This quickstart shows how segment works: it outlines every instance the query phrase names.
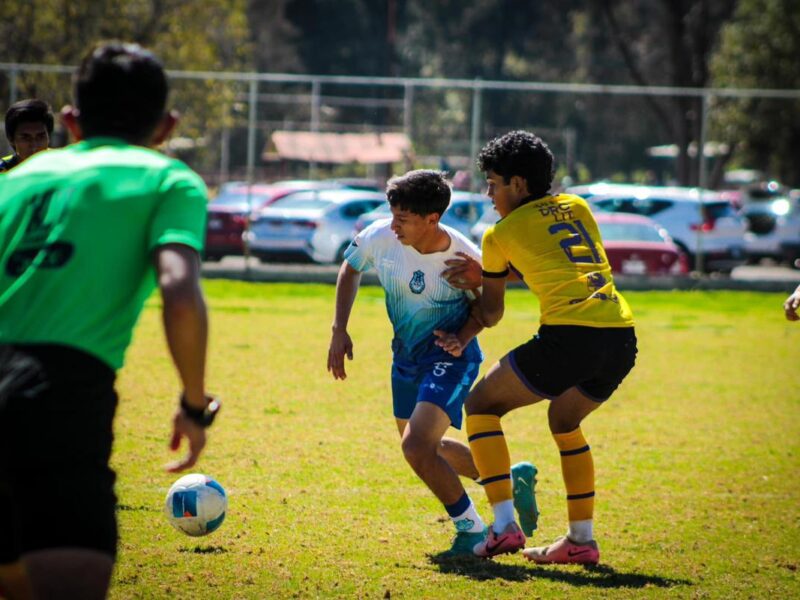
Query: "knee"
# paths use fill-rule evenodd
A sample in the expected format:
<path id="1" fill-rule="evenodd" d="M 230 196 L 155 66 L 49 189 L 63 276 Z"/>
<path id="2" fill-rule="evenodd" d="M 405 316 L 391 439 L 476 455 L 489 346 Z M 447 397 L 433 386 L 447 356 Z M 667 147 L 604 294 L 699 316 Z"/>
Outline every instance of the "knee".
<path id="1" fill-rule="evenodd" d="M 416 470 L 423 467 L 429 462 L 435 459 L 438 449 L 438 445 L 433 445 L 424 440 L 417 438 L 412 435 L 404 437 L 401 445 L 404 456 L 409 465 Z"/>
<path id="2" fill-rule="evenodd" d="M 548 422 L 551 433 L 558 434 L 568 433 L 578 428 L 581 423 L 581 419 L 577 418 L 576 415 L 572 414 L 567 411 L 561 410 L 556 402 L 551 401 L 548 411 Z"/>
<path id="3" fill-rule="evenodd" d="M 503 408 L 493 401 L 485 379 L 481 379 L 470 392 L 465 401 L 465 410 L 467 415 L 484 414 L 489 414 L 499 416 L 503 416 L 506 412 Z"/>

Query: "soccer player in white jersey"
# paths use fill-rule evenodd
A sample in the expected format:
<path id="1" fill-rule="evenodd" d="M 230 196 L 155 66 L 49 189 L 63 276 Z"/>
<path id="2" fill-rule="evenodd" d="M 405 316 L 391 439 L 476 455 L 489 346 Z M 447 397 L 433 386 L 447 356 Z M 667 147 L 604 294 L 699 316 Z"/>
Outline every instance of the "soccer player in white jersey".
<path id="1" fill-rule="evenodd" d="M 345 356 L 352 360 L 354 346 L 346 329 L 363 272 L 374 267 L 385 291 L 387 312 L 394 329 L 393 362 L 391 373 L 394 414 L 406 460 L 444 506 L 455 526 L 456 535 L 448 555 L 471 555 L 473 548 L 484 540 L 487 530 L 457 475 L 478 479 L 478 473 L 467 445 L 444 436 L 449 426 L 461 429 L 463 402 L 478 373 L 483 356 L 475 337 L 482 327 L 470 314 L 471 293 L 452 287 L 440 274 L 446 267 L 445 261 L 455 258 L 459 252 L 478 259 L 480 251 L 462 234 L 439 222 L 450 201 L 450 187 L 440 172 L 426 170 L 416 170 L 390 180 L 387 186 L 387 198 L 391 206 L 392 218 L 379 221 L 360 232 L 347 251 L 337 279 L 336 304 L 327 367 L 335 379 L 346 379 Z M 525 490 L 528 502 L 532 502 L 533 472 L 529 462 L 514 466 L 523 478 L 518 482 Z"/>

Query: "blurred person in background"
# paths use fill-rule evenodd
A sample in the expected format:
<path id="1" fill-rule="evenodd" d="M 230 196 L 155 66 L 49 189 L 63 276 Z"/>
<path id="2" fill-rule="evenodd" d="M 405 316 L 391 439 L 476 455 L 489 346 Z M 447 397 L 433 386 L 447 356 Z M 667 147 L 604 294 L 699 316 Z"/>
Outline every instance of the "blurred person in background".
<path id="1" fill-rule="evenodd" d="M 13 104 L 5 114 L 5 131 L 8 142 L 14 150 L 13 154 L 0 158 L 0 172 L 5 172 L 20 164 L 31 156 L 49 147 L 50 141 L 54 126 L 54 116 L 48 104 L 40 99 L 26 99 Z"/>

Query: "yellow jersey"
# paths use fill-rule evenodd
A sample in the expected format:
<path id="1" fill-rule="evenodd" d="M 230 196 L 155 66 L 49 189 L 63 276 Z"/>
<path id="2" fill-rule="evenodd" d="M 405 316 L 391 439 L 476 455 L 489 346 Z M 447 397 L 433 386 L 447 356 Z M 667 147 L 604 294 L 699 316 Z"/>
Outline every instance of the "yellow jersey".
<path id="1" fill-rule="evenodd" d="M 513 269 L 540 300 L 541 316 L 540 322 L 544 325 L 570 325 L 617 328 L 632 327 L 634 323 L 631 310 L 624 298 L 615 288 L 611 271 L 596 222 L 586 201 L 578 196 L 561 194 L 555 196 L 546 196 L 521 205 L 486 231 L 481 245 L 484 277 L 504 277 Z"/>

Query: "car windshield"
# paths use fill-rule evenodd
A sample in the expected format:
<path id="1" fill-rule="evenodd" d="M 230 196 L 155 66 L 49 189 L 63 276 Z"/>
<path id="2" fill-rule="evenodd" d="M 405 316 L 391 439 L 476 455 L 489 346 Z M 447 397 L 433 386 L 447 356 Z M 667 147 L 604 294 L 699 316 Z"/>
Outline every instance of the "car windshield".
<path id="1" fill-rule="evenodd" d="M 245 206 L 249 203 L 253 206 L 258 206 L 268 201 L 271 197 L 261 194 L 248 194 L 245 192 L 226 192 L 214 199 L 211 204 L 217 206 Z"/>
<path id="2" fill-rule="evenodd" d="M 331 200 L 324 199 L 317 197 L 299 197 L 292 195 L 288 195 L 274 202 L 270 207 L 286 209 L 288 208 L 306 210 L 321 210 L 327 208 L 333 204 Z"/>
<path id="3" fill-rule="evenodd" d="M 608 222 L 598 224 L 604 241 L 628 241 L 651 242 L 665 242 L 657 228 L 647 224 L 639 223 Z"/>

